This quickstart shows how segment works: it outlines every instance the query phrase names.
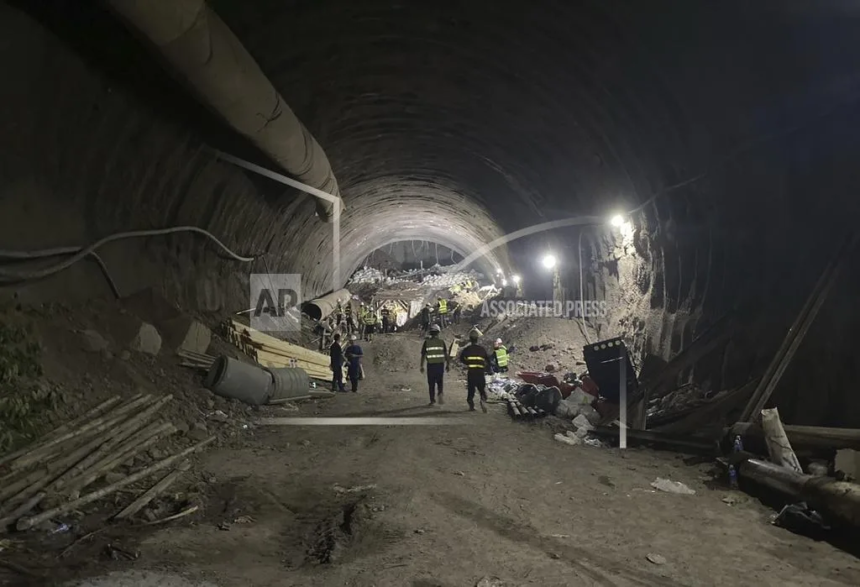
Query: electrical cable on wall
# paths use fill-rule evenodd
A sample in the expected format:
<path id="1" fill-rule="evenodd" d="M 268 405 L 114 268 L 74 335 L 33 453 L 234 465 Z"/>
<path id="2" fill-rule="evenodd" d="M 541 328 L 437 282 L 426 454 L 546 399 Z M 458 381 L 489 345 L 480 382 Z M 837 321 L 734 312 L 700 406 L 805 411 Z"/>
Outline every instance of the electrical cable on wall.
<path id="1" fill-rule="evenodd" d="M 20 260 L 32 260 L 65 255 L 73 255 L 67 259 L 43 269 L 21 272 L 10 271 L 0 269 L 0 285 L 22 283 L 51 276 L 70 267 L 79 261 L 88 257 L 93 257 L 101 269 L 116 296 L 120 297 L 119 292 L 104 263 L 95 251 L 108 243 L 122 239 L 158 236 L 183 232 L 192 232 L 204 235 L 211 240 L 232 259 L 242 262 L 253 262 L 256 257 L 246 257 L 238 255 L 225 245 L 216 237 L 204 229 L 190 226 L 180 226 L 171 228 L 121 232 L 105 237 L 86 247 L 63 247 L 33 251 L 8 251 L 0 250 L 0 258 Z"/>

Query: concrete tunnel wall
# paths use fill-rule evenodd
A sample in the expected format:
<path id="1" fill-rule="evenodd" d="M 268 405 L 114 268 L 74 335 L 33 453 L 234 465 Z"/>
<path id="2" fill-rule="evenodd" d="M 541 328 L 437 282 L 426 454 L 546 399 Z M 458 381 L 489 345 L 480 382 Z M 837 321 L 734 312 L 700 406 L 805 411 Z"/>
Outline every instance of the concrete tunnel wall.
<path id="1" fill-rule="evenodd" d="M 130 241 L 105 247 L 103 255 L 123 295 L 154 284 L 184 307 L 201 312 L 233 311 L 246 308 L 249 272 L 302 273 L 306 298 L 323 293 L 331 288 L 331 226 L 316 220 L 311 197 L 253 177 L 215 158 L 194 130 L 166 116 L 160 106 L 145 102 L 119 79 L 110 79 L 30 15 L 0 3 L 3 53 L 0 65 L 9 81 L 0 91 L 0 127 L 6 140 L 0 163 L 0 248 L 16 250 L 85 243 L 118 231 L 184 225 L 204 227 L 238 253 L 262 257 L 250 266 L 222 259 L 202 237 L 189 235 Z M 410 182 L 389 182 L 384 175 L 365 173 L 345 186 L 347 210 L 342 221 L 342 263 L 344 280 L 374 249 L 407 238 L 426 238 L 460 251 L 470 251 L 500 234 L 487 211 L 436 183 L 429 187 L 435 201 L 411 189 Z M 16 291 L 26 301 L 110 294 L 96 267 L 83 262 L 54 278 Z M 503 255 L 484 260 L 485 268 L 505 260 Z M 108 21 L 122 41 L 121 24 Z"/>
<path id="2" fill-rule="evenodd" d="M 344 233 L 351 244 L 343 265 L 358 264 L 373 248 L 401 239 L 433 239 L 462 253 L 496 235 L 557 217 L 605 214 L 637 206 L 664 192 L 632 217 L 635 233 L 622 244 L 597 227 L 586 231 L 588 294 L 609 301 L 612 309 L 600 335 L 627 334 L 640 354 L 674 355 L 717 317 L 741 304 L 752 308 L 730 347 L 703 362 L 690 377 L 714 388 L 732 387 L 766 364 L 844 231 L 857 224 L 860 79 L 854 70 L 860 51 L 853 39 L 859 14 L 845 2 L 784 1 L 701 3 L 668 0 L 650 4 L 615 0 L 526 4 L 508 9 L 485 0 L 444 7 L 371 0 L 359 3 L 216 0 L 211 3 L 244 44 L 328 154 L 351 212 Z M 205 226 L 242 251 L 270 251 L 270 270 L 301 270 L 312 290 L 327 290 L 327 232 L 315 230 L 309 199 L 258 182 L 201 152 L 199 134 L 130 91 L 119 90 L 30 18 L 3 7 L 4 68 L 23 84 L 2 85 L 3 129 L 10 139 L 3 157 L 2 207 L 30 205 L 31 209 L 0 214 L 3 244 L 46 246 L 45 227 L 65 244 L 130 226 L 188 223 Z M 859 373 L 848 347 L 856 328 L 857 262 L 842 277 L 777 394 L 787 422 L 860 426 L 860 401 L 852 390 Z M 108 261 L 114 271 L 136 259 L 126 280 L 155 282 L 192 307 L 218 312 L 244 299 L 244 271 L 182 237 L 165 242 L 114 251 Z M 576 231 L 559 235 L 573 252 Z M 63 236 L 59 229 L 70 225 L 81 234 Z M 137 259 L 149 257 L 151 276 Z M 57 85 L 78 90 L 57 94 Z"/>

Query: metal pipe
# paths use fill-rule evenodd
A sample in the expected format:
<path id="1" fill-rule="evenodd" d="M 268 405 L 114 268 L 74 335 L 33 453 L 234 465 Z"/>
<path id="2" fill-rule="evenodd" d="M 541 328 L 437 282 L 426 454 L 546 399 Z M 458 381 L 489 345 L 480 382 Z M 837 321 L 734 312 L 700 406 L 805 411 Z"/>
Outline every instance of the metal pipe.
<path id="1" fill-rule="evenodd" d="M 339 188 L 328 160 L 322 148 L 298 119 L 246 49 L 218 15 L 207 6 L 204 0 L 105 0 L 106 4 L 130 26 L 145 36 L 196 92 L 200 98 L 219 114 L 237 131 L 247 137 L 280 166 L 303 183 L 340 199 Z M 317 215 L 326 222 L 332 219 L 332 203 L 318 198 Z"/>

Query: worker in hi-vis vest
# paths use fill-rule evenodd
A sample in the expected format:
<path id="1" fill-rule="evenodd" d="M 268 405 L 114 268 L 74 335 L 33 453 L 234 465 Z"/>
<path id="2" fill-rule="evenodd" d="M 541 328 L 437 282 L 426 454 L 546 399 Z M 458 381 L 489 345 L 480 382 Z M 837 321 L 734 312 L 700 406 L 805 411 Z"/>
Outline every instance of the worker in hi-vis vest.
<path id="1" fill-rule="evenodd" d="M 364 320 L 364 340 L 368 342 L 372 341 L 374 332 L 377 324 L 377 314 L 373 309 L 369 308 L 365 311 Z"/>
<path id="2" fill-rule="evenodd" d="M 482 412 L 487 413 L 486 375 L 490 370 L 490 359 L 486 349 L 478 343 L 480 332 L 474 328 L 469 333 L 470 344 L 462 349 L 459 361 L 467 366 L 467 402 L 471 411 L 475 411 L 474 398 L 478 391 Z"/>
<path id="3" fill-rule="evenodd" d="M 446 343 L 439 337 L 441 330 L 438 325 L 434 324 L 429 327 L 429 338 L 425 340 L 421 350 L 420 371 L 424 374 L 426 365 L 427 379 L 431 406 L 436 404 L 437 398 L 440 405 L 444 404 L 443 389 L 444 372 L 450 370 L 450 359 Z"/>
<path id="4" fill-rule="evenodd" d="M 447 299 L 443 298 L 439 298 L 437 302 L 437 313 L 439 317 L 440 328 L 445 328 L 447 325 L 448 303 Z"/>
<path id="5" fill-rule="evenodd" d="M 504 373 L 508 372 L 508 363 L 509 361 L 507 348 L 503 344 L 501 339 L 497 338 L 494 343 L 494 351 L 492 357 L 492 368 L 494 373 Z"/>
<path id="6" fill-rule="evenodd" d="M 366 316 L 368 309 L 363 302 L 361 302 L 358 310 L 357 317 L 358 336 L 363 339 L 365 335 L 365 324 Z"/>

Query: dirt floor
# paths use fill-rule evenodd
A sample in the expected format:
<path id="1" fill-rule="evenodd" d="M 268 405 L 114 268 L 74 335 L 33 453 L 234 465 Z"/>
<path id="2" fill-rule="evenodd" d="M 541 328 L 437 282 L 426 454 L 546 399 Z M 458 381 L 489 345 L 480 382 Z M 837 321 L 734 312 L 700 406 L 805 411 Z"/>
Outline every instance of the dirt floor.
<path id="1" fill-rule="evenodd" d="M 96 587 L 245 587 L 249 586 L 472 587 L 485 577 L 500 579 L 481 586 L 652 585 L 860 585 L 860 561 L 826 543 L 804 538 L 770 525 L 773 510 L 716 482 L 708 464 L 690 465 L 684 456 L 641 449 L 622 450 L 555 443 L 553 433 L 564 422 L 513 423 L 500 404 L 491 404 L 489 414 L 467 412 L 464 384 L 457 370 L 447 375 L 446 405 L 431 408 L 418 366 L 420 338 L 409 333 L 381 336 L 365 346 L 367 379 L 359 392 L 301 404 L 298 412 L 269 408 L 259 413 L 236 409 L 230 412 L 235 433 L 199 458 L 187 481 L 203 507 L 194 515 L 160 526 L 97 525 L 84 519 L 72 534 L 39 537 L 39 543 L 29 542 L 27 556 L 0 558 L 34 570 L 44 578 L 28 577 L 0 567 L 0 585 L 78 584 Z M 276 416 L 451 416 L 454 426 L 255 426 L 261 415 Z M 152 367 L 169 386 L 206 396 L 194 378 L 162 356 Z M 98 355 L 87 362 L 90 377 L 110 388 L 123 378 L 95 362 L 115 360 Z M 683 482 L 696 491 L 696 496 L 659 493 L 649 485 L 659 476 Z M 564 345 L 561 361 L 575 368 L 580 344 L 574 333 Z M 508 337 L 521 347 L 542 329 L 531 324 L 528 335 Z M 137 363 L 121 371 L 148 372 Z M 81 357 L 76 368 L 68 377 L 80 377 Z M 57 377 L 63 372 L 57 363 L 50 369 Z M 550 355 L 531 358 L 536 362 L 554 358 Z"/>

